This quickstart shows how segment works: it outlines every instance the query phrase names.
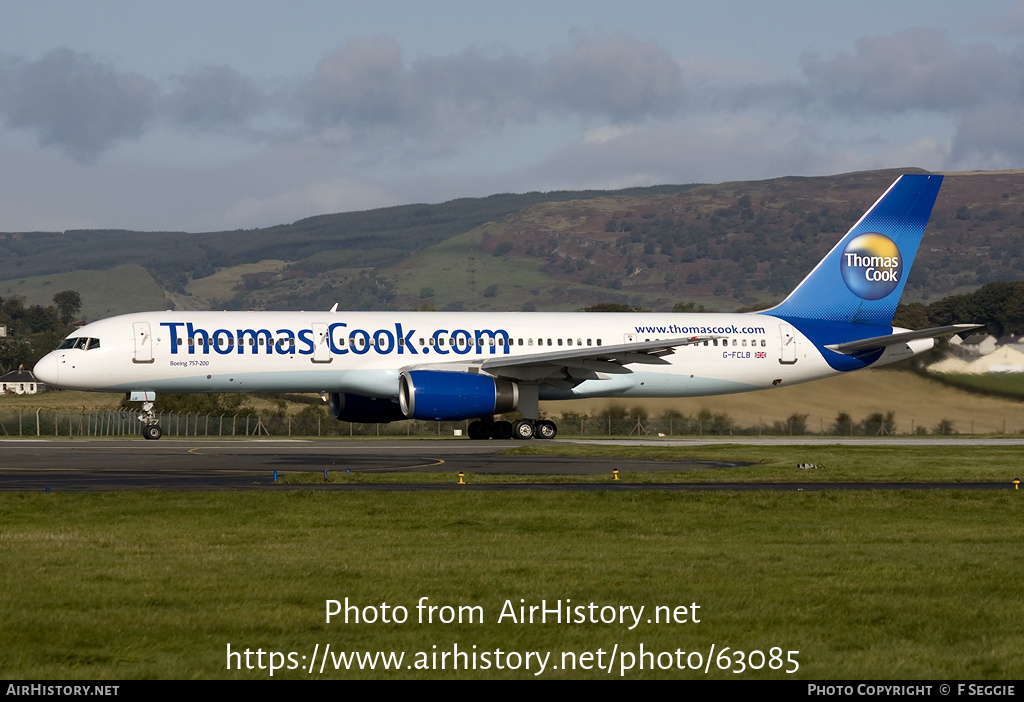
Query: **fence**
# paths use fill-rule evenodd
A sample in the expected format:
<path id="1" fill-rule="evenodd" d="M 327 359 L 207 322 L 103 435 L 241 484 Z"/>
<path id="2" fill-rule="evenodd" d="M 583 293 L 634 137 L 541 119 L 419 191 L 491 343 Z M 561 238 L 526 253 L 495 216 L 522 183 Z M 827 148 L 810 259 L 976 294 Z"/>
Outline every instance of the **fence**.
<path id="1" fill-rule="evenodd" d="M 808 426 L 805 415 L 794 415 L 784 420 L 742 427 L 727 415 L 702 412 L 692 416 L 673 414 L 656 417 L 634 416 L 589 416 L 568 413 L 558 420 L 559 437 L 642 436 L 781 436 L 814 435 L 869 436 L 901 434 L 953 434 L 962 429 L 946 419 L 936 427 L 921 427 L 912 421 L 900 432 L 890 416 L 876 426 L 869 417 L 862 422 L 839 426 L 821 421 L 815 432 Z M 439 422 L 412 420 L 386 424 L 338 422 L 321 409 L 316 412 L 305 410 L 294 415 L 266 416 L 251 414 L 220 414 L 170 413 L 157 415 L 164 436 L 176 437 L 317 436 L 323 437 L 364 436 L 426 436 L 451 437 L 457 429 L 465 434 L 469 421 Z M 0 437 L 105 437 L 140 436 L 142 428 L 137 412 L 123 410 L 111 411 L 72 411 L 23 408 L 0 410 Z M 1003 427 L 977 428 L 980 432 L 1006 433 L 1005 421 Z M 968 431 L 975 433 L 974 421 Z"/>

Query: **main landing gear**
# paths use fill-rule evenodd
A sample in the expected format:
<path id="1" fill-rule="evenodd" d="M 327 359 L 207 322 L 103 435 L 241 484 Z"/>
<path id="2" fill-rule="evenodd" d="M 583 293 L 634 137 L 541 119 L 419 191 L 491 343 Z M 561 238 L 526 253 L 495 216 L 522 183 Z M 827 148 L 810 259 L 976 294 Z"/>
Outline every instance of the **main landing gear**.
<path id="1" fill-rule="evenodd" d="M 557 434 L 557 427 L 554 422 L 547 420 L 530 420 L 524 419 L 516 422 L 485 420 L 479 420 L 471 422 L 468 427 L 468 435 L 470 439 L 477 440 L 493 439 L 506 440 L 510 439 L 527 440 L 535 438 L 540 439 L 553 439 Z"/>

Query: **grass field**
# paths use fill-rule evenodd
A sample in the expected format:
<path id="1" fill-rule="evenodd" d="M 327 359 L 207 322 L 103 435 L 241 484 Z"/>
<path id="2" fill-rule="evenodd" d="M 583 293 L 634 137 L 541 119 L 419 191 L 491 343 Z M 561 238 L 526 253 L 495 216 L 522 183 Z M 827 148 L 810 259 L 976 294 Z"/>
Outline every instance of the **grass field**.
<path id="1" fill-rule="evenodd" d="M 688 468 L 677 470 L 640 471 L 622 470 L 617 478 L 622 483 L 763 483 L 768 482 L 863 483 L 867 482 L 898 483 L 928 482 L 933 483 L 1002 483 L 1010 487 L 1014 479 L 1024 476 L 1020 446 L 847 446 L 838 445 L 776 446 L 733 444 L 689 447 L 550 444 L 532 442 L 526 446 L 500 451 L 505 455 L 565 457 L 570 456 L 610 460 L 610 466 L 615 466 L 614 458 L 647 459 L 665 462 L 669 468 L 673 460 L 708 461 L 747 464 L 730 467 Z M 331 471 L 326 483 L 455 483 L 459 475 L 449 472 L 421 473 L 355 472 Z M 473 483 L 520 483 L 524 482 L 563 483 L 597 483 L 615 481 L 610 468 L 608 474 L 542 475 L 505 474 L 468 474 L 463 479 Z M 291 473 L 282 479 L 289 483 L 324 483 L 324 474 L 320 473 Z M 799 464 L 815 464 L 815 468 L 798 468 Z"/>
<path id="2" fill-rule="evenodd" d="M 138 265 L 125 265 L 106 270 L 82 270 L 64 273 L 4 281 L 0 281 L 0 296 L 21 295 L 25 297 L 27 304 L 53 305 L 53 296 L 60 291 L 73 290 L 82 292 L 81 317 L 94 320 L 122 313 L 167 308 L 167 301 L 161 288 L 146 269 Z"/>
<path id="3" fill-rule="evenodd" d="M 1019 677 L 1024 641 L 1019 601 L 1024 565 L 1019 557 L 1023 492 L 938 491 L 669 494 L 653 492 L 349 493 L 327 492 L 0 494 L 0 676 L 8 679 L 139 678 L 268 678 L 271 652 L 281 652 L 274 678 L 533 678 L 541 659 L 526 654 L 548 655 L 542 678 L 608 678 L 1006 679 Z M 335 655 L 350 651 L 403 653 L 400 669 L 350 670 L 304 670 L 328 643 Z M 615 623 L 522 623 L 500 614 L 544 603 L 549 607 L 583 606 L 582 617 L 616 618 Z M 376 622 L 325 621 L 326 601 L 347 599 Z M 945 448 L 905 458 L 901 471 L 912 475 L 944 460 Z M 452 670 L 456 646 L 490 668 Z M 686 621 L 648 623 L 658 606 Z M 432 623 L 419 623 L 417 604 L 437 605 Z M 250 670 L 240 656 L 228 670 L 228 645 L 233 652 L 252 651 Z M 620 625 L 619 607 L 645 607 L 636 626 L 628 609 Z M 406 608 L 406 622 L 379 622 L 385 604 L 392 618 Z M 976 452 L 975 464 L 1001 464 L 1005 458 Z"/>
<path id="4" fill-rule="evenodd" d="M 1024 374 L 1014 373 L 943 373 L 938 376 L 949 384 L 963 388 L 1015 399 L 1024 399 Z"/>

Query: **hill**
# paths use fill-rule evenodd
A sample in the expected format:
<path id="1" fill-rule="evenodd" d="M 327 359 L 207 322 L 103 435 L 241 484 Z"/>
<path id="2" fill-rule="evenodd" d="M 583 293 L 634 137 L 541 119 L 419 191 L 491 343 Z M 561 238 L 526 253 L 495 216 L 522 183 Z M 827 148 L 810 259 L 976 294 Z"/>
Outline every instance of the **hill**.
<path id="1" fill-rule="evenodd" d="M 606 302 L 666 311 L 684 299 L 721 311 L 764 305 L 785 296 L 899 174 L 921 170 L 899 169 L 816 177 L 790 177 L 758 181 L 600 191 L 511 194 L 314 217 L 266 229 L 214 233 L 91 231 L 0 233 L 0 296 L 23 294 L 30 303 L 49 304 L 52 290 L 80 286 L 86 318 L 161 307 L 200 309 L 239 308 L 315 309 L 339 303 L 342 309 L 403 309 L 425 305 L 440 309 L 519 310 L 565 310 Z M 924 301 L 971 290 L 991 281 L 1020 279 L 1024 266 L 1024 171 L 948 175 L 937 202 L 926 238 L 909 279 L 903 301 Z"/>

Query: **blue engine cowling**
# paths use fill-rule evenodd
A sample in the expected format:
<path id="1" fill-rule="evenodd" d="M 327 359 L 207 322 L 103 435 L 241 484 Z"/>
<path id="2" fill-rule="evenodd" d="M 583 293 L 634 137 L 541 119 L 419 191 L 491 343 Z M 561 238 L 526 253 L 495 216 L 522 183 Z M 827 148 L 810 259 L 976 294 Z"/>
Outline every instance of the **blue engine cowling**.
<path id="1" fill-rule="evenodd" d="M 329 405 L 332 416 L 337 420 L 350 422 L 383 423 L 406 419 L 398 405 L 388 398 L 372 398 L 349 393 L 329 393 Z"/>
<path id="2" fill-rule="evenodd" d="M 518 402 L 518 386 L 513 382 L 475 373 L 447 371 L 414 370 L 401 372 L 399 384 L 399 404 L 404 417 L 427 420 L 456 420 L 486 417 L 516 409 Z"/>

